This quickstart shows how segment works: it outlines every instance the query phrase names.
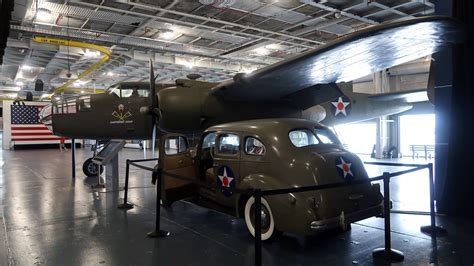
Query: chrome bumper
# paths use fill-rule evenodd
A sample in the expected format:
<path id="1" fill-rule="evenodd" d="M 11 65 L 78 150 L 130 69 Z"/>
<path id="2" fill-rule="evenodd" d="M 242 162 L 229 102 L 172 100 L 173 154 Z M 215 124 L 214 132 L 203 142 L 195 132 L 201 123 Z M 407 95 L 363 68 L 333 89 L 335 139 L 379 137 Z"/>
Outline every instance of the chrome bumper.
<path id="1" fill-rule="evenodd" d="M 383 214 L 383 201 L 382 203 L 362 210 L 353 212 L 346 214 L 342 211 L 338 217 L 328 218 L 330 219 L 320 220 L 311 222 L 310 226 L 311 230 L 318 231 L 337 227 L 346 228 L 347 225 L 353 222 L 356 222 L 365 219 Z"/>

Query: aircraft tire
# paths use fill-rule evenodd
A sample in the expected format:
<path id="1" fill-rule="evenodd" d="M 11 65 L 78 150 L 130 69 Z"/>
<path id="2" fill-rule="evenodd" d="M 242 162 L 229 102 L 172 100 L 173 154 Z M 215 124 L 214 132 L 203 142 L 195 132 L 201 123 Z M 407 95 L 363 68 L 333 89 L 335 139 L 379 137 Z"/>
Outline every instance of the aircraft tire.
<path id="1" fill-rule="evenodd" d="M 93 177 L 97 176 L 97 171 L 98 165 L 92 162 L 92 158 L 88 158 L 83 164 L 83 166 L 82 168 L 85 175 L 89 177 Z M 100 174 L 102 174 L 104 170 L 103 166 L 101 164 L 100 169 Z"/>
<path id="2" fill-rule="evenodd" d="M 261 200 L 261 205 L 262 210 L 267 218 L 263 220 L 264 225 L 261 230 L 262 234 L 261 235 L 261 240 L 263 241 L 270 240 L 274 239 L 281 234 L 275 227 L 274 218 L 269 205 L 267 201 L 262 197 Z M 248 230 L 252 236 L 255 236 L 255 230 L 253 222 L 254 216 L 254 197 L 250 197 L 245 204 L 244 215 L 245 222 Z"/>

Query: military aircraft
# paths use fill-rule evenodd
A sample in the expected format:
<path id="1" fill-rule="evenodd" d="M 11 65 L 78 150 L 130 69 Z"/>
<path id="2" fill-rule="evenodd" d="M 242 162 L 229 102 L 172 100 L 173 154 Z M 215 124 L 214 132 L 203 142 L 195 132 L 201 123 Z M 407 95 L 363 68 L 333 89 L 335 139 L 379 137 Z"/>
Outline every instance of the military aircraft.
<path id="1" fill-rule="evenodd" d="M 150 87 L 144 83 L 124 83 L 113 87 L 103 94 L 85 95 L 62 99 L 53 99 L 52 104 L 42 112 L 43 121 L 57 135 L 72 138 L 95 139 L 150 139 L 155 125 L 163 132 L 190 133 L 200 133 L 210 126 L 222 123 L 242 120 L 286 117 L 307 118 L 315 114 L 321 118 L 322 108 L 326 114 L 331 107 L 335 118 L 343 116 L 347 117 L 352 106 L 352 119 L 358 119 L 358 108 L 365 108 L 362 113 L 375 113 L 375 102 L 370 109 L 361 104 L 357 104 L 359 95 L 351 94 L 352 100 L 347 97 L 338 85 L 381 70 L 427 56 L 462 40 L 463 32 L 461 25 L 454 18 L 434 16 L 418 18 L 379 25 L 360 31 L 291 58 L 260 69 L 248 74 L 238 73 L 232 79 L 219 83 L 214 83 L 197 80 L 197 76 L 192 76 L 188 79 L 177 79 L 174 85 L 168 84 L 162 85 L 156 84 L 152 64 L 150 60 Z M 377 106 L 388 111 L 377 115 L 399 112 L 400 102 L 396 110 L 391 110 L 387 104 Z M 326 120 L 318 120 L 330 125 L 333 121 L 326 115 Z M 402 108 L 409 108 L 407 104 Z"/>

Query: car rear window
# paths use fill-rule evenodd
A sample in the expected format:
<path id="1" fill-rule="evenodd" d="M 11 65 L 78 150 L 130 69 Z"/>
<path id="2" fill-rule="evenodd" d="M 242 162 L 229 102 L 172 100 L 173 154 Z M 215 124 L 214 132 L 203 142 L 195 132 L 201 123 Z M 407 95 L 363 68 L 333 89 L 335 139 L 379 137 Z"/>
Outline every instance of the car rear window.
<path id="1" fill-rule="evenodd" d="M 333 132 L 327 128 L 315 128 L 316 135 L 320 142 L 324 144 L 340 144 L 340 142 Z"/>
<path id="2" fill-rule="evenodd" d="M 319 142 L 318 140 L 312 131 L 308 129 L 296 129 L 298 130 L 293 130 L 289 132 L 289 136 L 290 140 L 294 146 L 299 147 L 303 147 L 311 145 L 318 144 Z"/>

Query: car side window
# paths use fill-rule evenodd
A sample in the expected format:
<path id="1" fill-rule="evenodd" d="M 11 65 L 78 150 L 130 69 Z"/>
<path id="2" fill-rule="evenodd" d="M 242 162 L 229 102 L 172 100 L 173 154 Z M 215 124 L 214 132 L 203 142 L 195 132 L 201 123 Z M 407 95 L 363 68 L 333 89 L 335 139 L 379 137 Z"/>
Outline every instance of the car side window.
<path id="1" fill-rule="evenodd" d="M 239 152 L 240 140 L 238 135 L 225 133 L 219 136 L 219 140 L 218 143 L 219 143 L 217 151 L 221 154 L 233 155 L 238 153 Z"/>
<path id="2" fill-rule="evenodd" d="M 187 151 L 188 149 L 188 145 L 186 139 L 182 136 L 174 136 L 167 138 L 165 141 L 165 154 L 168 155 L 175 155 L 183 153 Z"/>
<path id="3" fill-rule="evenodd" d="M 208 133 L 210 134 L 206 135 L 203 141 L 202 145 L 202 149 L 204 149 L 212 147 L 215 145 L 216 134 L 214 133 Z"/>
<path id="4" fill-rule="evenodd" d="M 264 144 L 259 140 L 256 138 L 251 137 L 247 137 L 246 139 L 245 146 L 245 152 L 250 155 L 255 155 L 262 156 L 266 153 L 266 149 Z"/>

